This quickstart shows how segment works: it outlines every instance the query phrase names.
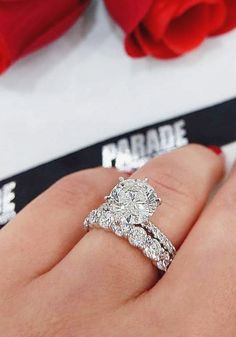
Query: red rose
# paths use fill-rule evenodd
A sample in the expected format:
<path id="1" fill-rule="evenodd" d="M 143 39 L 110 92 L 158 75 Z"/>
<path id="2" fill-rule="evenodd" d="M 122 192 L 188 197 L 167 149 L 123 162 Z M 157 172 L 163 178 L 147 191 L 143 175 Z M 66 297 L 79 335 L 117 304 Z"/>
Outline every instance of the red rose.
<path id="1" fill-rule="evenodd" d="M 127 52 L 130 56 L 139 57 L 149 55 L 159 58 L 170 58 L 175 57 L 187 52 L 200 45 L 206 37 L 219 34 L 224 33 L 236 27 L 236 0 L 105 0 L 108 10 L 117 23 L 122 27 L 126 34 L 125 45 Z"/>
<path id="2" fill-rule="evenodd" d="M 2 72 L 11 64 L 19 58 L 40 48 L 57 38 L 74 23 L 87 6 L 90 0 L 0 0 L 0 72 Z"/>

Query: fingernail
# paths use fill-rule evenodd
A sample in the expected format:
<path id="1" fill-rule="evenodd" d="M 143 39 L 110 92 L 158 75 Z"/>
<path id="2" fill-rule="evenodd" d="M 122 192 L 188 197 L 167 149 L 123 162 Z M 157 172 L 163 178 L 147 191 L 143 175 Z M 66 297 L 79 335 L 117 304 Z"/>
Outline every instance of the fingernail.
<path id="1" fill-rule="evenodd" d="M 215 153 L 217 155 L 222 155 L 223 153 L 223 152 L 219 146 L 215 145 L 211 145 L 207 147 L 209 148 L 207 149 L 209 149 Z"/>

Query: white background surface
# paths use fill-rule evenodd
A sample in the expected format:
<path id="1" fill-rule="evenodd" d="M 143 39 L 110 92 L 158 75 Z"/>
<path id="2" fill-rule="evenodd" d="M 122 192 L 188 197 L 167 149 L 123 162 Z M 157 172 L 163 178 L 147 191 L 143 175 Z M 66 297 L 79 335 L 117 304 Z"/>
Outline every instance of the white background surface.
<path id="1" fill-rule="evenodd" d="M 126 56 L 122 46 L 123 34 L 108 17 L 101 1 L 96 1 L 86 14 L 71 30 L 55 43 L 19 62 L 0 78 L 0 179 L 5 177 L 108 137 L 154 122 L 222 101 L 236 96 L 236 30 L 226 35 L 206 41 L 199 49 L 184 57 L 171 61 L 162 61 L 147 59 L 134 60 Z M 231 147 L 231 161 L 236 149 Z"/>

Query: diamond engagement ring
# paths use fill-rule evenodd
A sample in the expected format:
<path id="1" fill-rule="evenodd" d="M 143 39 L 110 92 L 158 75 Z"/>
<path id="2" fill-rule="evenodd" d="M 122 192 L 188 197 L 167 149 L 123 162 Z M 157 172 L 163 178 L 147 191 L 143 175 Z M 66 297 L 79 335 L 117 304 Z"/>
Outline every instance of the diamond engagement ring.
<path id="1" fill-rule="evenodd" d="M 118 184 L 112 190 L 109 196 L 105 197 L 105 202 L 99 208 L 92 210 L 84 222 L 84 226 L 88 230 L 92 228 L 101 228 L 111 231 L 118 236 L 127 239 L 130 244 L 140 249 L 146 257 L 150 259 L 159 270 L 166 271 L 171 263 L 176 253 L 175 248 L 168 238 L 161 232 L 159 228 L 150 222 L 150 218 L 161 203 L 161 200 L 152 186 L 148 182 L 147 177 L 143 180 L 137 179 L 125 179 L 121 177 Z"/>

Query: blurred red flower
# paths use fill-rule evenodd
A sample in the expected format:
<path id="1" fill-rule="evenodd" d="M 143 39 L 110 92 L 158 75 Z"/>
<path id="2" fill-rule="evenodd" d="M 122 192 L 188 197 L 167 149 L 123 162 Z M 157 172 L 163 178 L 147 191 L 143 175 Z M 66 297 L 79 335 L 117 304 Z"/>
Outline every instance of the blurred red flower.
<path id="1" fill-rule="evenodd" d="M 90 0 L 0 0 L 0 73 L 2 72 L 14 62 L 21 57 L 34 51 L 51 42 L 57 38 L 69 28 L 74 23 L 89 4 Z"/>
<path id="2" fill-rule="evenodd" d="M 113 18 L 122 28 L 126 32 L 125 44 L 126 50 L 129 55 L 133 57 L 139 57 L 149 55 L 159 58 L 166 59 L 175 57 L 185 53 L 197 47 L 209 36 L 221 34 L 231 30 L 236 27 L 236 0 L 104 0 L 108 10 Z"/>

